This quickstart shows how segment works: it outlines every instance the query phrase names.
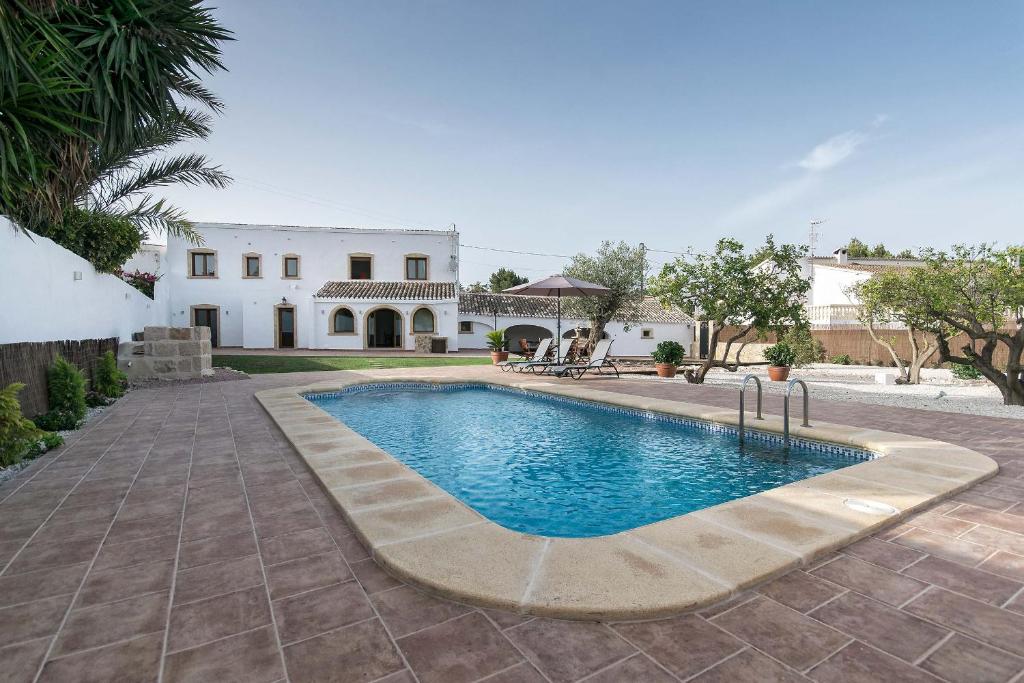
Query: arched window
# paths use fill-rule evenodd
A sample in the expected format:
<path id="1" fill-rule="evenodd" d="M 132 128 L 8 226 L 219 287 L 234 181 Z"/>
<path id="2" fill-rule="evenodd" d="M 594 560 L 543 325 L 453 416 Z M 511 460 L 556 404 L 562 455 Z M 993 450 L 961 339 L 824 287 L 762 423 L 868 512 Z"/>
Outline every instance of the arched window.
<path id="1" fill-rule="evenodd" d="M 428 308 L 420 308 L 414 313 L 413 320 L 413 333 L 433 333 L 435 330 L 434 314 Z"/>
<path id="2" fill-rule="evenodd" d="M 351 310 L 344 308 L 340 308 L 333 314 L 333 333 L 352 333 L 355 331 L 354 326 L 354 316 Z"/>

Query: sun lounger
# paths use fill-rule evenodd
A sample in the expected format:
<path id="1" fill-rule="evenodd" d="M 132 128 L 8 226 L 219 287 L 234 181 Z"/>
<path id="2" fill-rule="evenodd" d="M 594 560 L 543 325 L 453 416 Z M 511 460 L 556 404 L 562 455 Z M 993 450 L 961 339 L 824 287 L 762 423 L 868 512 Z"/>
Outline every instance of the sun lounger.
<path id="1" fill-rule="evenodd" d="M 530 366 L 537 364 L 547 364 L 544 359 L 553 340 L 549 338 L 541 340 L 533 356 L 530 360 L 522 360 L 512 361 L 508 360 L 500 362 L 497 365 L 502 368 L 502 371 L 520 371 Z"/>
<path id="2" fill-rule="evenodd" d="M 546 369 L 549 373 L 559 377 L 569 376 L 577 380 L 590 370 L 595 370 L 602 375 L 602 368 L 609 368 L 615 372 L 616 377 L 619 377 L 619 372 L 616 366 L 609 356 L 612 340 L 606 339 L 598 341 L 588 362 L 571 364 L 553 365 Z"/>

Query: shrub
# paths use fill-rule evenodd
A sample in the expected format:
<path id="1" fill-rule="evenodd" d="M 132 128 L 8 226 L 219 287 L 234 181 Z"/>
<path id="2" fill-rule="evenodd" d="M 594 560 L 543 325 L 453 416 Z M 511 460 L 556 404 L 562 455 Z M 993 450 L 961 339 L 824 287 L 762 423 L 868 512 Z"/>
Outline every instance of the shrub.
<path id="1" fill-rule="evenodd" d="M 117 268 L 115 274 L 147 296 L 151 299 L 155 298 L 155 283 L 160 277 L 151 273 L 141 271 L 137 269 L 132 274 Z"/>
<path id="2" fill-rule="evenodd" d="M 109 401 L 108 399 L 98 392 L 90 390 L 86 392 L 85 399 L 87 407 L 93 408 L 94 407 L 100 407 L 108 405 Z"/>
<path id="3" fill-rule="evenodd" d="M 505 329 L 497 329 L 486 334 L 488 348 L 493 351 L 500 351 L 504 349 L 505 343 Z"/>
<path id="4" fill-rule="evenodd" d="M 798 367 L 812 363 L 822 362 L 825 358 L 825 351 L 823 343 L 814 337 L 808 327 L 792 327 L 778 340 L 787 344 L 793 351 L 795 355 L 792 365 Z"/>
<path id="5" fill-rule="evenodd" d="M 794 349 L 786 341 L 781 341 L 766 348 L 763 353 L 764 359 L 774 366 L 790 366 L 794 365 L 797 355 Z"/>
<path id="6" fill-rule="evenodd" d="M 100 396 L 110 398 L 117 398 L 124 394 L 124 385 L 128 377 L 117 368 L 117 361 L 112 351 L 108 350 L 100 359 L 96 370 L 93 388 Z"/>
<path id="7" fill-rule="evenodd" d="M 48 400 L 50 411 L 46 414 L 36 418 L 36 424 L 47 431 L 75 429 L 85 416 L 86 409 L 85 390 L 86 382 L 78 368 L 61 357 L 58 357 L 48 372 Z"/>
<path id="8" fill-rule="evenodd" d="M 656 349 L 652 354 L 655 363 L 662 364 L 669 364 L 677 367 L 682 361 L 685 356 L 685 352 L 682 346 L 676 341 L 667 340 L 658 343 Z"/>
<path id="9" fill-rule="evenodd" d="M 849 354 L 838 354 L 840 355 L 833 356 L 831 360 L 832 364 L 847 365 L 852 365 L 852 360 Z"/>
<path id="10" fill-rule="evenodd" d="M 130 219 L 97 213 L 79 208 L 71 208 L 65 212 L 62 222 L 39 228 L 40 234 L 49 238 L 93 264 L 97 271 L 107 273 L 114 273 L 138 251 L 145 236 Z"/>
<path id="11" fill-rule="evenodd" d="M 954 377 L 961 380 L 970 380 L 981 379 L 983 376 L 979 370 L 973 366 L 958 364 L 951 364 L 950 369 Z"/>
<path id="12" fill-rule="evenodd" d="M 43 437 L 43 433 L 29 420 L 22 415 L 20 404 L 17 399 L 17 395 L 25 385 L 20 383 L 12 383 L 0 391 L 0 467 L 5 467 L 20 461 L 23 456 L 39 439 Z"/>

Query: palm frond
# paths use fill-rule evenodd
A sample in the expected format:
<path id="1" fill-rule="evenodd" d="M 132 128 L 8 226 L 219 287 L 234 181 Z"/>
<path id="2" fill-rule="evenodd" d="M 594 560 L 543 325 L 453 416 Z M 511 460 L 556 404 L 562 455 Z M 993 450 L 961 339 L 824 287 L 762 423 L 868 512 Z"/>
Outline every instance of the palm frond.
<path id="1" fill-rule="evenodd" d="M 224 188 L 232 181 L 231 177 L 218 166 L 210 166 L 205 156 L 197 154 L 188 154 L 154 160 L 142 165 L 136 165 L 123 172 L 109 177 L 92 191 L 92 200 L 96 209 L 104 209 L 114 205 L 150 188 L 180 183 L 191 186 L 206 185 L 217 188 Z"/>
<path id="2" fill-rule="evenodd" d="M 114 208 L 108 211 L 111 215 L 116 215 L 132 221 L 142 232 L 149 233 L 153 232 L 181 238 L 197 245 L 203 244 L 204 240 L 185 217 L 184 211 L 167 203 L 165 199 L 154 199 L 152 195 L 146 194 L 136 205 L 126 208 Z"/>

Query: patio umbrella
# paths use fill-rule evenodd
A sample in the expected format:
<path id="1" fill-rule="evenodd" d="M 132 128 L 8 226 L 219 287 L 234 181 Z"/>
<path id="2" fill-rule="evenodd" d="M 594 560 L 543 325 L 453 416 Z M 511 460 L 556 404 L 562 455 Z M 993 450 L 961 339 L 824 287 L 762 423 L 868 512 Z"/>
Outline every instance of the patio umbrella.
<path id="1" fill-rule="evenodd" d="M 603 296 L 610 292 L 609 288 L 596 284 L 561 275 L 553 275 L 537 281 L 503 290 L 503 293 L 517 295 L 556 296 L 557 324 L 557 343 L 561 348 L 561 315 L 560 300 L 563 295 L 580 297 Z"/>

